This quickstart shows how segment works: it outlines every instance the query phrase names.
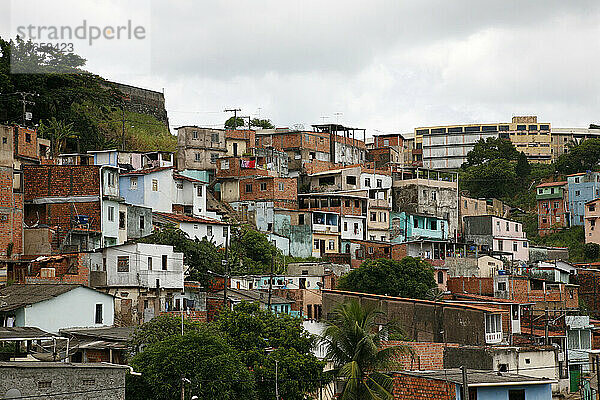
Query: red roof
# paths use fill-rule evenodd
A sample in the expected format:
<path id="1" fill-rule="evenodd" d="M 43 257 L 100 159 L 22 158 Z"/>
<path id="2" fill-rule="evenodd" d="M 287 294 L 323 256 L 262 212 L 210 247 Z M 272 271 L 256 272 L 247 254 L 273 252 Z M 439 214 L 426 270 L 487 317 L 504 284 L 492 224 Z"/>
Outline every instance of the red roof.
<path id="1" fill-rule="evenodd" d="M 539 185 L 536 186 L 536 188 L 545 187 L 562 186 L 567 184 L 567 182 L 566 181 L 562 181 L 560 182 L 551 182 L 543 183 Z"/>
<path id="2" fill-rule="evenodd" d="M 167 166 L 163 167 L 159 167 L 147 169 L 137 170 L 131 171 L 124 173 L 121 174 L 121 176 L 130 175 L 145 175 L 150 173 L 157 172 L 169 169 L 173 169 L 175 167 L 170 166 Z"/>
<path id="3" fill-rule="evenodd" d="M 162 212 L 155 212 L 154 214 L 162 217 L 168 219 L 179 222 L 196 223 L 217 224 L 224 225 L 228 225 L 227 223 L 217 220 L 209 218 L 198 217 L 194 217 L 181 214 L 168 213 Z"/>
<path id="4" fill-rule="evenodd" d="M 454 293 L 452 294 L 456 297 L 461 297 L 465 298 L 479 301 L 484 302 L 494 302 L 510 304 L 520 304 L 520 302 L 512 300 L 505 299 L 488 296 L 466 293 Z"/>

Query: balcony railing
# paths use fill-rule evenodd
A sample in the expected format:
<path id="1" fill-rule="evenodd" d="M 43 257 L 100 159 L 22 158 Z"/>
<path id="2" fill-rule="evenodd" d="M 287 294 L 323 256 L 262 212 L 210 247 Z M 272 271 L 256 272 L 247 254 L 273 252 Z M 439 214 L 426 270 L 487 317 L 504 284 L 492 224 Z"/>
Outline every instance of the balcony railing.
<path id="1" fill-rule="evenodd" d="M 485 336 L 485 340 L 487 344 L 491 344 L 500 343 L 502 340 L 502 332 L 493 332 L 491 333 L 486 333 Z"/>

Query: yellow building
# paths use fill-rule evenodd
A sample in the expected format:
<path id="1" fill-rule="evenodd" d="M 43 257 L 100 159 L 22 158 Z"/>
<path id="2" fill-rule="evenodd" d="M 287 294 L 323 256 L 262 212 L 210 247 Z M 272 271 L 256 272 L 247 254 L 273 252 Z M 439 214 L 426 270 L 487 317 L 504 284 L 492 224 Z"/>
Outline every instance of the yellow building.
<path id="1" fill-rule="evenodd" d="M 549 123 L 537 123 L 537 116 L 516 116 L 512 118 L 512 122 L 509 126 L 509 138 L 519 152 L 524 152 L 530 162 L 544 163 L 548 164 L 553 161 L 553 154 L 551 146 L 552 142 L 551 131 L 551 127 Z"/>

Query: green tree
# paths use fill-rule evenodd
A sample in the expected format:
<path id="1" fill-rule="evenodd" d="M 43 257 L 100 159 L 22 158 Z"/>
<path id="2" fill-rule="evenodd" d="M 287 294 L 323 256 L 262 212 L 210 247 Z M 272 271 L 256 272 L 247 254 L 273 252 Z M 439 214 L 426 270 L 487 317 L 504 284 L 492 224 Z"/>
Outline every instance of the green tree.
<path id="1" fill-rule="evenodd" d="M 255 399 L 256 395 L 252 374 L 241 360 L 239 354 L 228 344 L 223 335 L 207 326 L 202 326 L 198 329 L 186 332 L 183 336 L 175 335 L 149 345 L 133 357 L 130 364 L 142 376 L 129 376 L 126 385 L 126 399 L 131 400 L 153 399 L 158 400 L 171 400 L 179 397 L 183 377 L 191 382 L 185 386 L 188 392 L 203 399 Z"/>
<path id="2" fill-rule="evenodd" d="M 230 345 L 238 352 L 246 367 L 254 372 L 255 385 L 260 399 L 273 399 L 275 395 L 274 385 L 275 377 L 275 360 L 278 360 L 278 379 L 280 398 L 304 400 L 308 394 L 315 391 L 326 378 L 323 373 L 324 363 L 316 358 L 311 352 L 316 343 L 316 338 L 303 330 L 301 318 L 293 318 L 286 314 L 277 314 L 265 310 L 261 310 L 257 304 L 243 302 L 232 309 L 220 313 L 215 323 L 216 327 L 225 334 Z M 269 348 L 274 351 L 268 352 Z"/>
<path id="3" fill-rule="evenodd" d="M 484 164 L 490 161 L 502 159 L 507 160 L 517 160 L 519 153 L 510 140 L 489 137 L 485 140 L 481 139 L 475 144 L 473 149 L 467 154 L 467 160 L 463 167 L 475 166 Z"/>
<path id="4" fill-rule="evenodd" d="M 520 179 L 524 181 L 530 175 L 531 171 L 531 167 L 528 161 L 527 157 L 523 152 L 519 152 L 519 154 L 517 157 L 517 163 L 515 167 L 515 172 L 517 176 Z"/>
<path id="5" fill-rule="evenodd" d="M 360 268 L 354 269 L 340 279 L 338 288 L 350 291 L 413 298 L 427 298 L 436 286 L 433 269 L 429 263 L 418 258 L 406 257 L 399 261 L 382 258 L 363 262 Z"/>
<path id="6" fill-rule="evenodd" d="M 600 139 L 593 138 L 591 139 L 586 139 L 578 145 L 572 147 L 568 152 L 561 155 L 555 163 L 556 170 L 563 174 L 570 174 L 582 172 L 596 169 L 600 160 Z"/>
<path id="7" fill-rule="evenodd" d="M 56 157 L 65 150 L 67 144 L 67 140 L 72 139 L 78 139 L 78 134 L 73 129 L 73 123 L 66 123 L 62 121 L 58 121 L 55 117 L 49 118 L 51 119 L 41 123 L 39 129 L 40 134 L 51 139 L 52 156 Z"/>
<path id="8" fill-rule="evenodd" d="M 274 129 L 275 127 L 269 119 L 264 119 L 254 118 L 253 120 L 252 118 L 250 123 L 251 127 L 256 127 L 264 129 Z"/>
<path id="9" fill-rule="evenodd" d="M 140 239 L 139 242 L 144 243 L 151 243 L 169 245 L 173 246 L 175 251 L 184 253 L 184 263 L 190 267 L 187 279 L 201 282 L 205 286 L 209 283 L 213 276 L 208 271 L 219 273 L 224 273 L 221 261 L 223 258 L 223 251 L 217 248 L 214 243 L 204 238 L 201 240 L 191 240 L 188 235 L 179 229 L 177 229 L 170 225 L 163 229 Z"/>
<path id="10" fill-rule="evenodd" d="M 332 362 L 335 374 L 345 382 L 341 400 L 375 400 L 392 399 L 393 379 L 383 372 L 392 365 L 395 354 L 410 351 L 405 347 L 396 346 L 382 347 L 382 341 L 394 328 L 394 324 L 384 324 L 381 329 L 375 321 L 385 317 L 382 312 L 372 307 L 363 307 L 354 299 L 339 306 L 333 311 L 333 316 L 323 334 L 323 341 L 327 346 L 327 359 Z"/>
<path id="11" fill-rule="evenodd" d="M 502 158 L 489 161 L 483 164 L 469 167 L 462 170 L 459 177 L 459 181 L 463 188 L 467 190 L 471 196 L 475 197 L 492 198 L 490 197 L 501 198 L 507 195 L 514 194 L 517 181 L 517 176 L 514 163 Z"/>
<path id="12" fill-rule="evenodd" d="M 171 315 L 161 315 L 155 317 L 149 321 L 137 327 L 134 331 L 130 340 L 130 347 L 136 352 L 147 346 L 155 344 L 177 335 L 181 335 L 181 318 Z M 184 320 L 184 332 L 197 331 L 201 328 L 201 324 L 186 318 Z"/>
<path id="13" fill-rule="evenodd" d="M 584 246 L 584 255 L 587 261 L 593 261 L 597 260 L 600 256 L 600 245 L 596 243 L 586 243 Z"/>
<path id="14" fill-rule="evenodd" d="M 242 226 L 232 232 L 230 260 L 232 270 L 241 273 L 262 273 L 270 270 L 271 263 L 280 257 L 280 252 L 273 243 L 269 241 L 266 235 L 248 226 Z"/>
<path id="15" fill-rule="evenodd" d="M 226 129 L 243 129 L 245 125 L 245 121 L 243 118 L 239 117 L 235 117 L 235 119 L 233 116 L 226 120 L 224 127 Z"/>

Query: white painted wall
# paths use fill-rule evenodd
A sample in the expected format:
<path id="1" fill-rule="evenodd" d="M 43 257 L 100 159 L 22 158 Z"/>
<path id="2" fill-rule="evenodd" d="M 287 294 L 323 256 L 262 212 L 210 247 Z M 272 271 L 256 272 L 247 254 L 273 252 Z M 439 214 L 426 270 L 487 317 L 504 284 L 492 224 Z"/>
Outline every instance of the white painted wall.
<path id="1" fill-rule="evenodd" d="M 107 237 L 117 239 L 119 235 L 118 223 L 119 213 L 119 204 L 117 201 L 102 199 L 101 203 L 102 211 L 101 213 L 102 217 L 102 242 L 104 242 L 104 238 Z M 112 221 L 109 219 L 110 215 L 109 207 L 112 207 L 113 211 L 113 217 Z"/>
<path id="2" fill-rule="evenodd" d="M 223 234 L 228 232 L 229 228 L 228 225 L 218 224 L 217 223 L 213 224 L 198 222 L 199 223 L 184 222 L 180 222 L 178 227 L 192 239 L 202 240 L 206 236 L 208 240 L 212 240 L 216 246 L 225 246 L 225 236 L 230 236 Z M 212 237 L 210 234 L 208 226 L 212 227 Z"/>
<path id="3" fill-rule="evenodd" d="M 183 254 L 174 252 L 172 246 L 164 245 L 139 243 L 107 248 L 103 250 L 103 256 L 106 260 L 107 287 L 118 287 L 137 286 L 147 288 L 155 288 L 157 278 L 161 287 L 167 289 L 178 289 L 183 288 Z M 118 272 L 117 267 L 118 257 L 129 257 L 129 272 Z M 162 270 L 162 256 L 167 254 L 167 270 Z M 152 260 L 152 270 L 149 269 L 150 257 Z"/>
<path id="4" fill-rule="evenodd" d="M 365 220 L 365 217 L 352 216 L 341 216 L 341 236 L 342 240 L 349 239 L 365 240 L 365 232 L 364 230 Z M 358 229 L 355 233 L 355 224 L 358 225 Z"/>
<path id="5" fill-rule="evenodd" d="M 53 333 L 57 333 L 61 329 L 80 327 L 93 327 L 110 326 L 114 324 L 114 302 L 112 296 L 99 292 L 89 288 L 80 286 L 66 293 L 51 299 L 24 308 L 24 326 L 37 327 L 43 330 Z M 102 304 L 103 312 L 103 320 L 102 324 L 95 324 L 95 316 L 96 304 Z"/>
<path id="6" fill-rule="evenodd" d="M 139 179 L 144 179 L 144 204 L 143 205 L 151 208 L 156 212 L 172 212 L 172 203 L 174 187 L 172 173 L 172 169 L 168 169 L 159 171 L 140 176 Z M 158 180 L 158 191 L 153 191 L 152 180 Z"/>

